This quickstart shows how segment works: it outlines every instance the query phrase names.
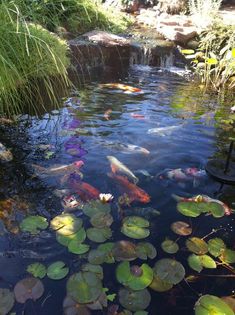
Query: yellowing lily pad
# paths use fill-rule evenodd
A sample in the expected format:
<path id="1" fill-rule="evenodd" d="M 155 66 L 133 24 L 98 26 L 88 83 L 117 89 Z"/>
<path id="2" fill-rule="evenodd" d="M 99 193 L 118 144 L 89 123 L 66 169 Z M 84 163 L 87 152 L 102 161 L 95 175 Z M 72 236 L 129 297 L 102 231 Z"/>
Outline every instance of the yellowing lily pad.
<path id="1" fill-rule="evenodd" d="M 191 237 L 193 238 L 189 238 L 186 242 L 186 246 L 188 249 L 190 251 L 196 254 L 201 255 L 206 254 L 208 251 L 208 247 L 207 243 L 203 240 L 199 238 L 195 237 Z"/>
<path id="2" fill-rule="evenodd" d="M 223 262 L 228 264 L 232 264 L 235 263 L 235 251 L 230 249 L 225 249 L 219 257 L 219 259 Z"/>
<path id="3" fill-rule="evenodd" d="M 119 300 L 121 305 L 128 310 L 133 311 L 138 311 L 146 309 L 149 305 L 151 300 L 151 296 L 147 289 L 142 290 L 138 291 L 133 291 L 129 289 L 121 289 L 119 292 Z"/>
<path id="4" fill-rule="evenodd" d="M 13 306 L 15 301 L 14 296 L 14 294 L 8 289 L 6 289 L 0 288 L 0 314 L 3 315 L 7 315 L 9 313 Z"/>
<path id="5" fill-rule="evenodd" d="M 131 261 L 136 259 L 137 257 L 137 248 L 135 244 L 131 242 L 125 240 L 121 240 L 121 241 L 115 243 L 113 250 L 112 250 L 115 260 L 120 261 Z"/>
<path id="6" fill-rule="evenodd" d="M 47 275 L 50 279 L 55 280 L 60 280 L 67 276 L 68 272 L 69 272 L 69 268 L 67 267 L 65 267 L 65 263 L 62 261 L 58 261 L 54 263 L 53 263 L 48 267 L 47 271 Z"/>
<path id="7" fill-rule="evenodd" d="M 21 280 L 15 285 L 14 290 L 15 298 L 17 302 L 24 304 L 28 299 L 33 299 L 31 300 L 35 301 L 40 298 L 43 295 L 44 291 L 44 287 L 42 283 L 39 279 L 31 277 L 30 278 L 26 278 L 22 280 Z"/>
<path id="8" fill-rule="evenodd" d="M 172 222 L 171 227 L 172 231 L 178 235 L 185 236 L 190 235 L 192 233 L 192 229 L 188 223 L 181 221 L 177 221 L 173 223 Z"/>
<path id="9" fill-rule="evenodd" d="M 171 240 L 167 239 L 161 243 L 161 246 L 163 250 L 167 253 L 172 254 L 176 254 L 174 253 L 178 252 L 179 248 L 178 244 L 175 242 Z"/>
<path id="10" fill-rule="evenodd" d="M 41 216 L 37 215 L 33 216 L 29 216 L 24 219 L 23 220 L 20 224 L 20 229 L 24 232 L 28 232 L 32 234 L 38 234 L 41 230 L 45 230 L 48 226 L 48 224 L 47 219 Z"/>
<path id="11" fill-rule="evenodd" d="M 167 281 L 161 280 L 154 272 L 154 277 L 152 282 L 149 287 L 155 291 L 160 292 L 164 292 L 170 290 L 173 286 L 173 284 L 171 283 L 165 282 Z"/>
<path id="12" fill-rule="evenodd" d="M 104 228 L 91 228 L 87 229 L 87 236 L 91 241 L 99 243 L 103 243 L 104 242 L 112 236 L 112 232 L 110 228 L 106 227 Z"/>
<path id="13" fill-rule="evenodd" d="M 63 214 L 57 216 L 51 220 L 51 228 L 57 232 L 59 234 L 68 236 L 67 235 L 75 234 L 82 226 L 82 222 L 83 223 L 81 219 L 76 217 L 75 215 L 67 213 L 63 213 Z"/>
<path id="14" fill-rule="evenodd" d="M 56 240 L 62 245 L 67 247 L 71 241 L 75 241 L 75 239 L 77 243 L 82 243 L 86 238 L 86 233 L 84 229 L 85 228 L 80 228 L 76 233 L 69 235 L 63 235 L 57 232 L 56 235 Z"/>
<path id="15" fill-rule="evenodd" d="M 213 238 L 208 241 L 208 249 L 209 253 L 215 257 L 217 257 L 221 255 L 226 248 L 226 246 L 223 240 L 219 238 Z"/>
<path id="16" fill-rule="evenodd" d="M 82 304 L 89 303 L 96 301 L 101 294 L 102 292 L 102 284 L 101 280 L 97 277 L 95 273 L 91 272 L 78 272 L 80 273 L 76 273 L 69 278 L 67 284 L 67 291 L 68 295 L 72 297 L 77 302 Z"/>
<path id="17" fill-rule="evenodd" d="M 200 273 L 201 272 L 203 268 L 214 269 L 216 269 L 217 266 L 215 261 L 210 256 L 206 255 L 197 255 L 193 254 L 189 256 L 188 259 L 189 266 L 194 270 Z"/>
<path id="18" fill-rule="evenodd" d="M 157 253 L 156 249 L 155 248 L 151 243 L 145 242 L 141 242 L 137 244 L 137 254 L 138 258 L 145 260 L 149 259 L 147 258 L 154 259 L 156 257 Z"/>
<path id="19" fill-rule="evenodd" d="M 101 280 L 103 279 L 103 268 L 101 266 L 97 265 L 93 265 L 93 264 L 88 263 L 83 265 L 82 264 L 81 271 L 86 272 L 91 272 L 95 273 L 97 277 Z"/>
<path id="20" fill-rule="evenodd" d="M 43 264 L 39 263 L 32 263 L 34 264 L 30 264 L 27 268 L 27 272 L 33 275 L 34 277 L 39 278 L 41 279 L 45 277 L 46 273 L 46 268 Z"/>
<path id="21" fill-rule="evenodd" d="M 148 237 L 150 234 L 150 232 L 148 228 L 149 226 L 149 222 L 143 218 L 141 217 L 133 216 L 129 216 L 131 217 L 127 217 L 123 220 L 123 224 L 121 230 L 122 233 L 127 236 L 136 239 L 142 239 Z"/>
<path id="22" fill-rule="evenodd" d="M 231 296 L 226 296 L 221 298 L 225 303 L 229 305 L 229 306 L 235 313 L 235 298 Z"/>
<path id="23" fill-rule="evenodd" d="M 200 297 L 198 301 L 196 302 L 195 307 L 195 315 L 212 315 L 210 314 L 217 315 L 234 315 L 234 313 L 232 309 L 221 299 L 215 296 L 211 295 L 205 295 L 201 297 Z"/>
<path id="24" fill-rule="evenodd" d="M 99 213 L 106 214 L 110 213 L 111 211 L 111 209 L 110 204 L 101 202 L 102 201 L 97 200 L 93 200 L 83 206 L 83 210 L 84 214 L 90 217 L 90 218 L 95 215 Z"/>
<path id="25" fill-rule="evenodd" d="M 156 262 L 153 269 L 155 274 L 162 280 L 167 282 L 171 284 L 177 284 L 183 280 L 185 276 L 185 270 L 182 264 L 179 262 L 173 259 L 164 258 Z"/>

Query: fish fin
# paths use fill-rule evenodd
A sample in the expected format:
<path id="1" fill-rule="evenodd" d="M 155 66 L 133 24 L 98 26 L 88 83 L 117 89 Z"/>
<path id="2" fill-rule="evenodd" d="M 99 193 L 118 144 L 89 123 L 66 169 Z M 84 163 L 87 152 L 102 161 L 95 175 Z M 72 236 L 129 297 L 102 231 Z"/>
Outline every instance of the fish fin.
<path id="1" fill-rule="evenodd" d="M 111 169 L 112 173 L 116 174 L 118 170 L 118 168 L 113 164 L 111 164 Z"/>

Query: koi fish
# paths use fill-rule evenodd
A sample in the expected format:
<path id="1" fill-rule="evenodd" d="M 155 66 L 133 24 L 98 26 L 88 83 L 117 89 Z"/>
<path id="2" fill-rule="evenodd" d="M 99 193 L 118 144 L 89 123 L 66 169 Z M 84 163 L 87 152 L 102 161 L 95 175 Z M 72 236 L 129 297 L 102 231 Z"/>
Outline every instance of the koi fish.
<path id="1" fill-rule="evenodd" d="M 104 118 L 107 120 L 109 120 L 110 116 L 111 112 L 112 114 L 112 109 L 107 109 L 109 110 L 106 110 L 104 114 Z"/>
<path id="2" fill-rule="evenodd" d="M 230 208 L 230 207 L 221 201 L 216 199 L 214 199 L 206 195 L 200 195 L 194 196 L 190 198 L 187 198 L 175 195 L 174 193 L 172 196 L 175 200 L 179 202 L 179 201 L 192 202 L 204 202 L 209 203 L 214 202 L 219 204 L 222 206 L 224 210 L 224 214 L 227 216 L 232 214 L 233 212 L 234 214 L 234 210 Z"/>
<path id="3" fill-rule="evenodd" d="M 145 116 L 141 114 L 131 113 L 131 117 L 138 119 L 145 119 Z"/>
<path id="4" fill-rule="evenodd" d="M 108 173 L 108 176 L 113 179 L 113 180 L 119 184 L 120 189 L 126 193 L 130 200 L 130 202 L 136 201 L 144 203 L 146 203 L 150 202 L 150 197 L 145 191 L 134 184 L 133 183 L 129 182 L 127 178 L 123 176 L 114 174 L 115 173 Z"/>
<path id="5" fill-rule="evenodd" d="M 70 188 L 75 192 L 76 192 L 83 201 L 87 201 L 93 199 L 98 199 L 99 197 L 100 192 L 94 187 L 91 185 L 85 182 L 73 180 L 72 179 L 69 183 Z"/>
<path id="6" fill-rule="evenodd" d="M 173 132 L 181 128 L 183 126 L 181 125 L 176 125 L 172 126 L 162 127 L 153 128 L 149 129 L 147 133 L 150 134 L 156 134 L 160 136 L 165 136 L 169 135 Z"/>
<path id="7" fill-rule="evenodd" d="M 148 149 L 136 145 L 125 143 L 116 142 L 110 141 L 101 141 L 101 144 L 106 147 L 110 147 L 115 150 L 117 150 L 125 154 L 139 153 L 148 154 L 151 152 L 147 150 Z"/>
<path id="8" fill-rule="evenodd" d="M 139 88 L 134 87 L 127 85 L 119 83 L 109 83 L 105 84 L 100 84 L 99 86 L 103 88 L 103 87 L 105 88 L 118 89 L 124 91 L 125 94 L 139 93 L 143 93 L 143 91 Z"/>
<path id="9" fill-rule="evenodd" d="M 129 169 L 121 162 L 116 158 L 113 156 L 107 156 L 107 160 L 108 159 L 110 163 L 111 169 L 114 174 L 118 172 L 124 174 L 132 180 L 135 184 L 138 183 L 139 180 L 130 169 Z"/>
<path id="10" fill-rule="evenodd" d="M 84 162 L 80 160 L 68 165 L 58 165 L 47 168 L 34 164 L 32 164 L 33 168 L 40 174 L 45 175 L 53 175 L 62 174 L 78 169 L 76 168 L 80 169 L 84 164 Z"/>

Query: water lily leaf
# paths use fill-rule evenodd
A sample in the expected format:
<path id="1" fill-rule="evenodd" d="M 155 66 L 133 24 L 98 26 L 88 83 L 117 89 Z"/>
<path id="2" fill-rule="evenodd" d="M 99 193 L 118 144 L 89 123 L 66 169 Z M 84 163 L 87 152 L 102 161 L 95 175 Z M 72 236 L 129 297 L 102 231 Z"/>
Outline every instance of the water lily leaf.
<path id="1" fill-rule="evenodd" d="M 201 263 L 204 268 L 213 269 L 215 269 L 217 266 L 215 261 L 214 260 L 214 259 L 207 255 L 201 255 L 200 258 Z"/>
<path id="2" fill-rule="evenodd" d="M 97 250 L 105 253 L 105 261 L 103 262 L 108 263 L 110 264 L 115 262 L 115 258 L 114 258 L 112 250 L 113 250 L 114 244 L 115 243 L 110 242 L 106 242 L 108 243 L 100 244 L 97 248 Z"/>
<path id="3" fill-rule="evenodd" d="M 89 303 L 96 301 L 101 294 L 102 292 L 102 284 L 101 280 L 97 277 L 95 273 L 91 272 L 78 272 L 80 273 L 76 273 L 69 278 L 67 284 L 67 291 L 68 295 L 72 297 L 77 302 L 82 304 Z"/>
<path id="4" fill-rule="evenodd" d="M 174 253 L 178 252 L 179 248 L 178 244 L 175 242 L 171 240 L 167 239 L 161 243 L 161 246 L 163 250 L 167 253 L 172 254 L 176 254 Z"/>
<path id="5" fill-rule="evenodd" d="M 221 299 L 215 296 L 211 295 L 205 295 L 201 297 L 200 297 L 198 301 L 196 302 L 195 307 L 195 315 L 212 315 L 210 314 L 217 315 L 222 315 L 220 314 L 227 315 L 234 315 L 234 313 L 230 307 Z"/>
<path id="6" fill-rule="evenodd" d="M 220 218 L 224 216 L 225 214 L 224 207 L 220 204 L 216 202 L 211 202 L 209 203 L 210 209 L 210 211 L 209 211 L 212 215 L 212 216 L 216 218 Z"/>
<path id="7" fill-rule="evenodd" d="M 112 236 L 112 232 L 110 228 L 106 227 L 101 229 L 97 228 L 91 228 L 87 229 L 87 236 L 91 241 L 99 243 L 103 243 L 104 242 Z"/>
<path id="8" fill-rule="evenodd" d="M 133 291 L 129 289 L 121 289 L 119 292 L 119 300 L 121 305 L 125 308 L 131 311 L 138 311 L 146 309 L 149 305 L 151 300 L 151 296 L 147 289 L 142 290 L 138 291 Z"/>
<path id="9" fill-rule="evenodd" d="M 181 53 L 185 55 L 190 55 L 195 53 L 196 52 L 192 49 L 185 49 L 181 50 Z"/>
<path id="10" fill-rule="evenodd" d="M 221 298 L 225 303 L 229 305 L 229 306 L 235 313 L 235 298 L 231 296 L 226 296 Z"/>
<path id="11" fill-rule="evenodd" d="M 219 259 L 223 262 L 228 263 L 226 264 L 231 264 L 235 263 L 235 252 L 234 250 L 226 249 L 221 253 L 223 254 L 219 256 Z"/>
<path id="12" fill-rule="evenodd" d="M 149 226 L 149 221 L 148 221 L 141 217 L 133 216 L 129 216 L 131 217 L 127 217 L 123 220 L 123 224 L 121 230 L 122 233 L 127 236 L 136 239 L 140 239 L 148 237 L 150 234 L 150 233 L 149 229 L 147 229 Z"/>
<path id="13" fill-rule="evenodd" d="M 167 259 L 162 259 L 156 262 L 154 266 L 154 272 L 160 279 L 172 284 L 176 284 L 182 281 L 185 275 L 185 270 L 182 264 L 179 262 L 173 259 L 169 259 L 165 258 Z"/>
<path id="14" fill-rule="evenodd" d="M 130 270 L 130 265 L 128 261 L 123 261 L 125 262 L 120 263 L 117 268 L 116 271 L 116 277 L 119 283 L 126 285 L 129 281 L 129 280 L 132 276 Z"/>
<path id="15" fill-rule="evenodd" d="M 149 226 L 149 221 L 141 217 L 135 216 L 127 216 L 129 217 L 125 217 L 123 221 L 126 225 L 131 225 L 143 228 L 148 228 Z"/>
<path id="16" fill-rule="evenodd" d="M 90 247 L 89 245 L 85 244 L 78 243 L 76 240 L 73 240 L 69 243 L 68 248 L 69 252 L 73 253 L 74 254 L 83 254 L 89 251 Z"/>
<path id="17" fill-rule="evenodd" d="M 58 280 L 62 279 L 67 276 L 68 272 L 69 272 L 69 268 L 67 267 L 65 267 L 65 263 L 62 261 L 58 261 L 54 263 L 50 264 L 47 270 L 47 275 L 50 279 L 54 280 Z"/>
<path id="18" fill-rule="evenodd" d="M 78 303 L 69 296 L 66 296 L 63 302 L 64 315 L 89 315 L 91 314 L 88 308 L 84 305 L 82 305 Z"/>
<path id="19" fill-rule="evenodd" d="M 34 264 L 30 264 L 27 268 L 27 272 L 33 275 L 34 277 L 39 278 L 41 279 L 45 277 L 46 273 L 46 268 L 43 264 L 39 263 L 32 263 Z"/>
<path id="20" fill-rule="evenodd" d="M 191 268 L 196 271 L 200 273 L 201 272 L 203 268 L 200 258 L 200 256 L 193 254 L 189 256 L 188 259 L 188 263 Z"/>
<path id="21" fill-rule="evenodd" d="M 178 235 L 185 236 L 187 236 L 191 234 L 192 233 L 192 229 L 188 223 L 181 221 L 177 221 L 171 224 L 171 230 Z"/>
<path id="22" fill-rule="evenodd" d="M 110 227 L 113 222 L 113 217 L 108 213 L 97 213 L 91 217 L 90 222 L 94 227 L 99 228 Z"/>
<path id="23" fill-rule="evenodd" d="M 14 304 L 15 300 L 14 298 L 14 294 L 8 289 L 6 289 L 0 288 L 0 314 L 3 315 L 7 315 L 12 308 Z"/>
<path id="24" fill-rule="evenodd" d="M 97 265 L 93 265 L 93 264 L 88 263 L 83 265 L 82 264 L 81 271 L 86 272 L 91 272 L 95 273 L 97 277 L 101 280 L 103 279 L 103 268 L 101 266 Z"/>
<path id="25" fill-rule="evenodd" d="M 115 243 L 113 250 L 112 250 L 115 260 L 120 261 L 126 261 L 124 260 L 130 261 L 135 260 L 137 257 L 137 249 L 136 245 L 131 242 L 125 240 L 121 240 L 121 241 Z"/>
<path id="26" fill-rule="evenodd" d="M 177 204 L 177 210 L 182 214 L 189 217 L 198 217 L 202 212 L 200 207 L 199 206 L 200 203 L 198 202 L 192 202 L 182 201 Z"/>
<path id="27" fill-rule="evenodd" d="M 58 242 L 62 245 L 67 247 L 71 241 L 75 241 L 75 239 L 77 243 L 82 243 L 86 238 L 86 233 L 84 229 L 85 228 L 80 228 L 76 233 L 69 235 L 63 235 L 57 232 L 56 234 L 56 238 Z"/>
<path id="28" fill-rule="evenodd" d="M 90 218 L 98 213 L 100 213 L 107 214 L 111 212 L 111 209 L 110 204 L 106 203 L 102 203 L 101 201 L 97 200 L 93 200 L 83 206 L 83 210 L 84 214 L 90 217 Z"/>
<path id="29" fill-rule="evenodd" d="M 221 255 L 222 253 L 226 248 L 226 246 L 223 240 L 219 238 L 213 238 L 208 241 L 208 249 L 209 253 L 215 257 L 217 257 Z"/>
<path id="30" fill-rule="evenodd" d="M 75 234 L 82 226 L 82 222 L 83 223 L 81 219 L 76 217 L 75 215 L 67 213 L 63 213 L 63 214 L 57 216 L 51 220 L 51 227 L 52 229 L 57 231 L 58 234 L 64 235 L 68 236 L 67 235 Z"/>
<path id="31" fill-rule="evenodd" d="M 206 254 L 208 252 L 208 248 L 207 243 L 203 240 L 199 238 L 195 237 L 191 237 L 193 238 L 189 238 L 186 242 L 186 246 L 188 249 L 190 251 L 196 254 L 201 255 Z"/>
<path id="32" fill-rule="evenodd" d="M 171 283 L 165 282 L 167 281 L 161 280 L 154 272 L 154 277 L 152 282 L 149 287 L 155 291 L 160 292 L 164 292 L 170 290 L 173 286 L 173 284 Z"/>
<path id="33" fill-rule="evenodd" d="M 99 265 L 104 263 L 106 259 L 106 253 L 98 250 L 96 248 L 95 250 L 91 250 L 88 255 L 88 261 L 90 264 Z"/>
<path id="34" fill-rule="evenodd" d="M 151 243 L 145 242 L 141 242 L 137 244 L 137 254 L 138 258 L 145 260 L 147 260 L 147 258 L 154 259 L 156 257 L 157 253 L 156 249 L 155 248 Z"/>
<path id="35" fill-rule="evenodd" d="M 20 224 L 20 229 L 24 232 L 28 232 L 32 234 L 37 234 L 41 231 L 39 230 L 45 230 L 48 226 L 48 224 L 47 219 L 41 216 L 37 215 L 33 216 L 29 216 L 24 219 L 23 220 Z"/>
<path id="36" fill-rule="evenodd" d="M 31 277 L 30 278 L 26 278 L 22 280 L 21 280 L 15 285 L 14 290 L 15 297 L 16 301 L 23 304 L 29 299 L 31 299 L 35 301 L 41 297 L 43 295 L 44 291 L 44 287 L 42 283 L 39 279 Z"/>
<path id="37" fill-rule="evenodd" d="M 107 297 L 105 293 L 103 292 L 102 292 L 98 299 L 95 301 L 91 303 L 87 304 L 87 307 L 92 310 L 103 310 L 104 307 L 107 307 L 108 303 Z"/>

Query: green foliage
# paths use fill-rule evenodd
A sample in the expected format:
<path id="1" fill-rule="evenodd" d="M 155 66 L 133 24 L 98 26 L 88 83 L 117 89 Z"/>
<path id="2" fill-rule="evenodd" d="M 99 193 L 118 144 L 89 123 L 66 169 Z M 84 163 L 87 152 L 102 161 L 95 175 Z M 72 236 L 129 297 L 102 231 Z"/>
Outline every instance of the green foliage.
<path id="1" fill-rule="evenodd" d="M 213 19 L 218 15 L 218 12 L 222 2 L 222 0 L 206 0 L 208 1 L 200 0 L 189 0 L 189 4 L 188 6 L 190 14 L 195 18 L 195 22 L 199 24 L 200 24 L 200 28 L 203 24 L 205 26 L 210 24 Z"/>

